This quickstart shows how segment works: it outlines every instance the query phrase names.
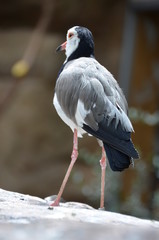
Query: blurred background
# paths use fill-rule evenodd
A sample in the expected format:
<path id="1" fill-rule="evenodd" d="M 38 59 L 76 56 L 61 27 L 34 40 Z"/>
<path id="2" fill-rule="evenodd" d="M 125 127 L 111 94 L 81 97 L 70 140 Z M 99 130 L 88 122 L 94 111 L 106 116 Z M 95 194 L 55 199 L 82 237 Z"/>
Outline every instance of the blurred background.
<path id="1" fill-rule="evenodd" d="M 140 160 L 135 161 L 135 167 L 120 173 L 112 172 L 108 166 L 106 173 L 105 206 L 108 211 L 115 211 L 144 218 L 159 219 L 159 0 L 153 0 L 67 0 L 2 0 L 0 10 L 0 187 L 4 189 L 44 197 L 58 193 L 58 191 L 70 161 L 73 134 L 57 115 L 52 105 L 52 101 L 57 74 L 65 58 L 64 53 L 56 54 L 55 50 L 58 45 L 65 41 L 66 32 L 71 26 L 81 25 L 90 29 L 94 35 L 95 45 L 95 53 L 97 60 L 107 68 L 115 77 L 124 91 L 130 107 L 129 114 L 135 130 L 133 141 L 141 156 Z M 63 198 L 67 201 L 78 201 L 87 203 L 94 207 L 98 208 L 100 199 L 100 171 L 99 160 L 102 152 L 95 139 L 86 136 L 79 141 L 80 153 L 64 193 Z"/>

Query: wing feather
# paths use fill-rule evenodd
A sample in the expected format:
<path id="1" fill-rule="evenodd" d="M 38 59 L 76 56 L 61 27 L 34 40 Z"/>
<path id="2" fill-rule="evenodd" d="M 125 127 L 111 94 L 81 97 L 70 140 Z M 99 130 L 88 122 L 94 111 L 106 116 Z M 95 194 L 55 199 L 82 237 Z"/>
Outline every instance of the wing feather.
<path id="1" fill-rule="evenodd" d="M 123 130 L 127 131 L 132 132 L 133 128 L 131 123 L 127 115 L 127 103 L 123 94 L 122 91 L 110 72 L 101 65 L 93 58 L 80 58 L 66 64 L 63 70 L 58 79 L 56 86 L 58 100 L 63 110 L 69 118 L 81 127 L 86 124 L 93 129 L 97 130 L 100 122 L 105 118 L 109 119 L 107 123 L 109 126 L 114 118 L 116 129 L 120 121 Z"/>

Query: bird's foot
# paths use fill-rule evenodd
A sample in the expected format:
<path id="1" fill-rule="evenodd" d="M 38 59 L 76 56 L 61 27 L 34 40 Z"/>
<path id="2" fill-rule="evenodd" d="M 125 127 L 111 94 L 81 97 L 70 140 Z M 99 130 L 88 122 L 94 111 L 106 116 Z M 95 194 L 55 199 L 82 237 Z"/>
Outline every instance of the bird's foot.
<path id="1" fill-rule="evenodd" d="M 105 211 L 105 207 L 102 207 L 98 208 L 98 210 L 103 211 Z"/>
<path id="2" fill-rule="evenodd" d="M 59 204 L 60 201 L 57 197 L 54 202 L 50 204 L 49 209 L 53 209 L 52 208 L 60 205 Z"/>

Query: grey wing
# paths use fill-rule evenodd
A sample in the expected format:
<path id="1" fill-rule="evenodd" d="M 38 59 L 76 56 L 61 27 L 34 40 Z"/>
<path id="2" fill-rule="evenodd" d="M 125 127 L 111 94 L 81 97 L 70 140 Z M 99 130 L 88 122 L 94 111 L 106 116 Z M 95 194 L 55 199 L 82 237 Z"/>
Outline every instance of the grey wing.
<path id="1" fill-rule="evenodd" d="M 98 72 L 97 70 L 93 72 L 91 67 L 91 71 L 87 70 L 90 73 L 85 76 L 85 84 L 83 88 L 80 92 L 76 110 L 76 120 L 79 125 L 85 124 L 89 126 L 94 130 L 98 130 L 98 125 L 104 118 L 108 118 L 108 123 L 109 125 L 114 118 L 115 122 L 116 128 L 120 120 L 122 128 L 127 131 L 132 132 L 133 128 L 131 123 L 127 115 L 127 103 L 122 91 L 116 81 L 113 77 L 105 68 L 98 64 Z"/>
<path id="2" fill-rule="evenodd" d="M 95 62 L 95 65 L 98 70 L 99 71 L 95 71 L 96 73 L 95 75 L 98 80 L 102 85 L 105 93 L 106 95 L 113 104 L 114 105 L 116 106 L 116 103 L 127 115 L 128 107 L 127 102 L 121 88 L 119 86 L 117 82 L 114 78 L 112 74 L 104 67 L 97 62 Z"/>

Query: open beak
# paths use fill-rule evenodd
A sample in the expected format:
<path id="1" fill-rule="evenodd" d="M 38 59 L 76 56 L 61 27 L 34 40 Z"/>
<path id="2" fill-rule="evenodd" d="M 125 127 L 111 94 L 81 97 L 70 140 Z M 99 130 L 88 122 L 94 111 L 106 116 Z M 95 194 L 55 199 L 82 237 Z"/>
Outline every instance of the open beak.
<path id="1" fill-rule="evenodd" d="M 62 51 L 66 49 L 66 47 L 67 41 L 65 42 L 56 48 L 56 52 Z"/>

